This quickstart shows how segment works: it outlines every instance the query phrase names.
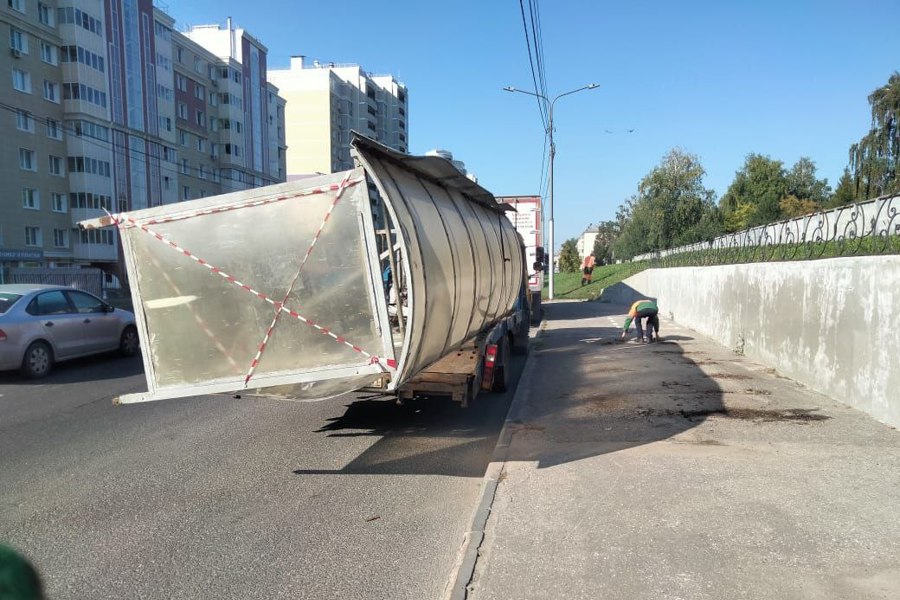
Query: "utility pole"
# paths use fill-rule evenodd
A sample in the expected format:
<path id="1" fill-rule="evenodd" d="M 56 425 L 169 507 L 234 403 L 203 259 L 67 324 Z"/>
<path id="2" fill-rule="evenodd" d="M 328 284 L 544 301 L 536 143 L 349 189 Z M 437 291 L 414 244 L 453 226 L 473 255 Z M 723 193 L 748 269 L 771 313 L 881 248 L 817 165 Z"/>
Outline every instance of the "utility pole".
<path id="1" fill-rule="evenodd" d="M 599 87 L 595 82 L 587 85 L 558 95 L 551 100 L 540 94 L 518 89 L 511 86 L 505 87 L 504 91 L 521 93 L 533 96 L 543 100 L 548 107 L 548 129 L 546 133 L 549 137 L 550 155 L 549 164 L 548 231 L 549 253 L 550 258 L 549 289 L 549 299 L 554 300 L 555 249 L 554 244 L 554 214 L 553 210 L 554 190 L 554 169 L 555 147 L 553 136 L 553 109 L 556 101 L 565 96 Z"/>

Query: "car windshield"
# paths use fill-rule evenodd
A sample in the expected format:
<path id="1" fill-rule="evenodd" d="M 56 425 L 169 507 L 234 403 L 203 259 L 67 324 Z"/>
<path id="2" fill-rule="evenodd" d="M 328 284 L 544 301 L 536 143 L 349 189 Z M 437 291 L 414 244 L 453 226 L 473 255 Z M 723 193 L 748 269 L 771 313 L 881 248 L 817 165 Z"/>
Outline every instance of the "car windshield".
<path id="1" fill-rule="evenodd" d="M 5 313 L 21 296 L 20 294 L 16 294 L 5 292 L 0 292 L 0 314 Z"/>

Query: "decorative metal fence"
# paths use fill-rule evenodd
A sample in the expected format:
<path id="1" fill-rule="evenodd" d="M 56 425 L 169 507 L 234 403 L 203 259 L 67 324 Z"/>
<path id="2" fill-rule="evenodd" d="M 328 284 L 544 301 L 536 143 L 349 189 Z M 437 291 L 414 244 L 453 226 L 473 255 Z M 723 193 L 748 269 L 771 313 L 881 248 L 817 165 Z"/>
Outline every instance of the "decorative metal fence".
<path id="1" fill-rule="evenodd" d="M 900 254 L 900 194 L 840 207 L 717 237 L 712 240 L 634 257 L 634 261 L 649 260 L 656 266 L 682 266 L 813 259 L 846 256 L 885 254 Z"/>
<path id="2" fill-rule="evenodd" d="M 76 269 L 54 268 L 47 269 L 41 268 L 10 268 L 9 273 L 9 283 L 46 284 L 78 288 L 103 297 L 107 287 L 105 283 L 104 273 L 99 269 Z"/>

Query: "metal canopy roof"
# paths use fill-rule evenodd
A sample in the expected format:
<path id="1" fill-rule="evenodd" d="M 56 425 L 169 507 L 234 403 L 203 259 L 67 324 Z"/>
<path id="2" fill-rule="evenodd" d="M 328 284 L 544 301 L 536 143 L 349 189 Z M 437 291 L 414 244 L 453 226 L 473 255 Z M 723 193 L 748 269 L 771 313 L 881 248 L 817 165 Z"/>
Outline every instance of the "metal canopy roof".
<path id="1" fill-rule="evenodd" d="M 459 191 L 471 200 L 485 207 L 503 213 L 511 208 L 507 205 L 498 203 L 494 195 L 464 175 L 446 159 L 436 156 L 414 156 L 396 151 L 356 131 L 351 131 L 351 146 L 355 150 L 374 154 L 398 164 L 410 172 L 435 182 L 444 187 Z"/>

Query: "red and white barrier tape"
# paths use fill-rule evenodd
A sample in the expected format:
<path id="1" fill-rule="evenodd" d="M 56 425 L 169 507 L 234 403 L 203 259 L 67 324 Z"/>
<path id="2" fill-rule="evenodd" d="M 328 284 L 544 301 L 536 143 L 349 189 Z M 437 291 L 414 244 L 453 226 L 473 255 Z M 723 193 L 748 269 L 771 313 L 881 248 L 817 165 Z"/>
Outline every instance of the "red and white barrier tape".
<path id="1" fill-rule="evenodd" d="M 146 225 L 154 225 L 221 213 L 271 204 L 288 200 L 336 191 L 363 182 L 364 178 L 349 179 L 349 176 L 339 184 L 333 184 L 327 187 L 312 188 L 294 193 L 270 198 L 260 198 L 230 205 L 199 210 L 191 213 L 187 213 L 158 218 L 152 218 L 141 222 Z M 122 226 L 123 220 L 128 222 L 123 226 L 128 228 L 141 226 L 138 222 L 123 215 L 106 213 L 117 225 Z"/>
<path id="2" fill-rule="evenodd" d="M 272 305 L 276 308 L 276 316 L 266 333 L 256 355 L 251 363 L 251 368 L 245 379 L 246 387 L 269 340 L 278 315 L 284 311 L 294 318 L 332 338 L 337 342 L 368 358 L 370 364 L 385 365 L 389 368 L 397 368 L 397 361 L 393 359 L 385 359 L 372 354 L 337 334 L 284 305 L 284 300 L 277 302 L 265 294 L 245 284 L 159 233 L 149 228 L 148 224 L 169 222 L 177 219 L 140 222 L 128 216 L 119 214 L 108 215 L 119 228 L 136 227 L 210 271 L 221 276 L 228 282 L 248 292 Z M 330 206 L 309 248 L 305 254 L 300 269 L 306 263 L 313 248 L 317 242 L 338 201 L 343 189 L 360 181 L 346 179 L 339 184 L 328 188 L 338 191 L 337 196 Z M 288 297 L 293 286 L 300 273 L 299 269 L 284 299 Z M 191 216 L 199 216 L 203 214 L 214 214 L 210 212 L 199 212 Z M 213 338 L 218 350 L 221 345 Z M 260 205 L 257 203 L 246 206 Z"/>
<path id="3" fill-rule="evenodd" d="M 276 309 L 272 321 L 265 334 L 263 339 L 258 348 L 257 354 L 252 361 L 244 382 L 245 388 L 253 375 L 257 367 L 275 326 L 282 312 L 284 303 L 288 298 L 293 289 L 295 284 L 308 260 L 323 230 L 349 181 L 349 172 L 341 182 L 338 188 L 334 199 L 328 209 L 309 247 L 303 257 L 297 271 L 293 277 L 281 302 L 276 304 Z"/>

